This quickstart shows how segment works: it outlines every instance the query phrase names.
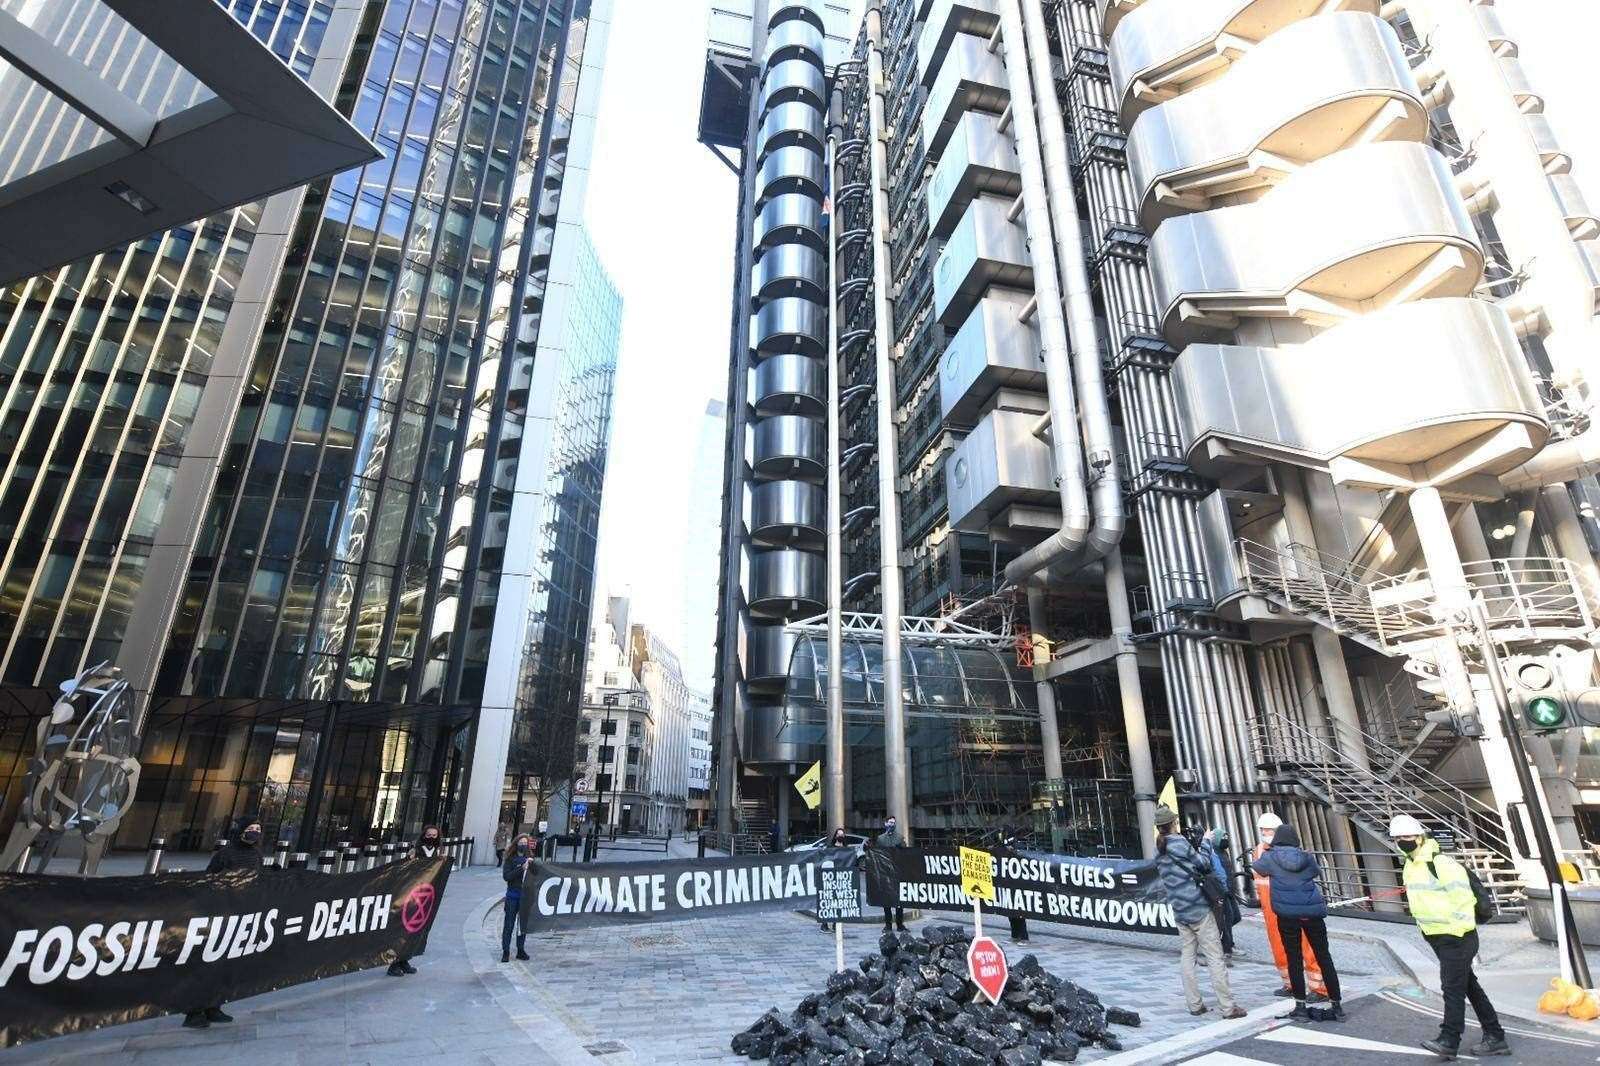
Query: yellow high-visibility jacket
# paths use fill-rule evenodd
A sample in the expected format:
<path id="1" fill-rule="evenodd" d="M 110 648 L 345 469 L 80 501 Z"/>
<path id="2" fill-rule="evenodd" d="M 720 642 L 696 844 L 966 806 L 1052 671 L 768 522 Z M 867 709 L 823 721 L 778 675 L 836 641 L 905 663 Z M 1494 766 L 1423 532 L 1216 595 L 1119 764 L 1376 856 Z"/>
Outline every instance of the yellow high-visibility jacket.
<path id="1" fill-rule="evenodd" d="M 1404 862 L 1403 879 L 1409 908 L 1421 932 L 1427 935 L 1444 935 L 1463 936 L 1476 928 L 1475 911 L 1476 898 L 1469 881 L 1466 869 L 1456 860 L 1442 854 L 1436 841 L 1426 837 Z"/>

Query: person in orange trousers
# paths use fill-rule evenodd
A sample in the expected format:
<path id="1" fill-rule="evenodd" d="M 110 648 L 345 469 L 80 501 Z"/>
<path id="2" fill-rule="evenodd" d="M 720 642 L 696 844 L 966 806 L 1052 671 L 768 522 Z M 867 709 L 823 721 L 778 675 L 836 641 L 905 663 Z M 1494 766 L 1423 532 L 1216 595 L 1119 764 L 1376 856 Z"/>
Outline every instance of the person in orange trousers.
<path id="1" fill-rule="evenodd" d="M 1257 823 L 1259 841 L 1252 853 L 1252 876 L 1274 961 L 1283 983 L 1276 995 L 1290 998 L 1295 994 L 1289 984 L 1287 956 L 1282 941 L 1276 916 L 1271 907 L 1271 894 L 1269 878 L 1254 871 L 1254 865 L 1271 845 L 1274 833 L 1284 823 L 1275 813 L 1268 812 L 1260 816 Z M 1308 943 L 1303 943 L 1302 957 L 1304 961 L 1306 983 L 1313 1001 L 1327 1000 L 1327 992 L 1320 968 Z"/>

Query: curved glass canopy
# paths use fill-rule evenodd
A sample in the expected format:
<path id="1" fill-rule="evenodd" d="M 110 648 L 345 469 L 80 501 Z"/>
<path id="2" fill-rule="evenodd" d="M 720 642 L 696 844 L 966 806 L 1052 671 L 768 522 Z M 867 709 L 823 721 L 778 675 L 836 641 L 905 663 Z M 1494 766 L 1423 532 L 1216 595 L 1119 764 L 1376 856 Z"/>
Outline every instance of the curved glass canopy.
<path id="1" fill-rule="evenodd" d="M 990 723 L 1038 723 L 1037 697 L 1032 674 L 991 647 L 902 642 L 902 688 L 910 742 L 919 720 L 977 720 Z M 826 638 L 804 634 L 794 643 L 785 687 L 783 740 L 795 743 L 823 743 L 825 736 L 829 676 Z M 881 728 L 884 696 L 882 640 L 847 634 L 843 643 L 842 670 L 844 710 L 848 729 L 854 734 L 847 743 L 858 743 Z"/>

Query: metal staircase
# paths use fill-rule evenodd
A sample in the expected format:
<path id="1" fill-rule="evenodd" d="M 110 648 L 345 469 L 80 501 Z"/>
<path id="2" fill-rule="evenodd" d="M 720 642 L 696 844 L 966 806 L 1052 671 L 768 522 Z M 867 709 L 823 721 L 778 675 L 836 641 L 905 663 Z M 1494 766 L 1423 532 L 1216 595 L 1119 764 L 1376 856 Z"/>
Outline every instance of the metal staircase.
<path id="1" fill-rule="evenodd" d="M 1456 857 L 1476 869 L 1504 912 L 1523 912 L 1522 883 L 1515 870 L 1497 811 L 1454 785 L 1408 760 L 1404 753 L 1367 734 L 1363 738 L 1370 759 L 1383 770 L 1366 769 L 1344 755 L 1335 743 L 1278 712 L 1262 711 L 1253 737 L 1257 764 L 1269 772 L 1288 779 L 1378 840 L 1386 840 L 1390 818 L 1403 813 L 1416 817 L 1436 836 L 1453 838 L 1457 846 Z"/>

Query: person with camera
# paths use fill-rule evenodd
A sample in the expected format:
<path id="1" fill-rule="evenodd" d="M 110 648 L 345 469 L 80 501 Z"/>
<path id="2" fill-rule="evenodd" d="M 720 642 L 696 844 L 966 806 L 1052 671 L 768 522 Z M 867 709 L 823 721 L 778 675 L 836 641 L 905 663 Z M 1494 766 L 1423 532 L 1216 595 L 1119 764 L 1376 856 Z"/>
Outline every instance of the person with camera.
<path id="1" fill-rule="evenodd" d="M 1198 985 L 1196 956 L 1203 956 L 1223 1019 L 1238 1019 L 1247 1016 L 1231 994 L 1215 911 L 1225 892 L 1212 869 L 1209 844 L 1192 845 L 1182 832 L 1177 812 L 1163 804 L 1155 810 L 1157 829 L 1157 868 L 1168 903 L 1172 906 L 1181 941 L 1181 967 L 1186 1002 L 1191 1015 L 1200 1016 L 1209 1012 Z"/>
<path id="2" fill-rule="evenodd" d="M 1318 883 L 1322 873 L 1316 858 L 1301 849 L 1298 835 L 1291 825 L 1282 825 L 1276 830 L 1272 844 L 1256 859 L 1255 870 L 1270 880 L 1270 905 L 1279 927 L 1287 957 L 1289 979 L 1296 1005 L 1286 1019 L 1297 1020 L 1344 1020 L 1338 975 L 1330 952 L 1326 920 L 1328 908 Z M 1302 947 L 1308 944 L 1317 962 L 1331 1005 L 1326 1009 L 1318 1008 L 1315 1015 L 1308 1009 L 1306 970 Z"/>
<path id="3" fill-rule="evenodd" d="M 1457 1058 L 1464 1032 L 1466 1003 L 1469 999 L 1484 1036 L 1470 1051 L 1474 1057 L 1505 1056 L 1512 1054 L 1496 1011 L 1471 968 L 1479 948 L 1478 925 L 1493 915 L 1493 904 L 1480 881 L 1458 861 L 1442 853 L 1439 845 L 1415 817 L 1397 814 L 1391 821 L 1389 836 L 1404 856 L 1403 880 L 1408 908 L 1423 936 L 1438 957 L 1444 1012 L 1438 1037 L 1423 1041 L 1421 1046 L 1447 1061 Z"/>

